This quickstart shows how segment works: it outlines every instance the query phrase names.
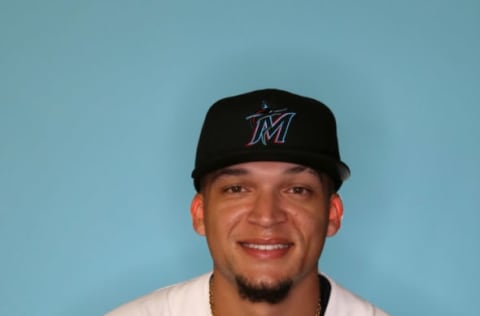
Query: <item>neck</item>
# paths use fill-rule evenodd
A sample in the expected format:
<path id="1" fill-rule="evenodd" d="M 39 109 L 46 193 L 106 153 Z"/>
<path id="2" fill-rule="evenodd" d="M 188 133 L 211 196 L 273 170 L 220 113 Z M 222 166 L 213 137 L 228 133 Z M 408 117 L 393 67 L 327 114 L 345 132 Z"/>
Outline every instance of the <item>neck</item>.
<path id="1" fill-rule="evenodd" d="M 307 277 L 293 285 L 287 297 L 281 302 L 274 304 L 263 302 L 251 302 L 239 296 L 236 284 L 225 279 L 219 274 L 212 275 L 210 282 L 210 305 L 212 316 L 242 316 L 246 315 L 257 316 L 273 316 L 308 315 L 315 316 L 320 314 L 321 307 L 320 294 L 320 287 L 318 279 L 318 272 L 313 275 Z"/>

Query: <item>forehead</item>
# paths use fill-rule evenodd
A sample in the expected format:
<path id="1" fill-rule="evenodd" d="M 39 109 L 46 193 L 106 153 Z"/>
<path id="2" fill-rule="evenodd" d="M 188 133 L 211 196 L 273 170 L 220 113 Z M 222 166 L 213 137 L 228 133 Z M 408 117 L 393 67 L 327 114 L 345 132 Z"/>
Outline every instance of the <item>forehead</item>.
<path id="1" fill-rule="evenodd" d="M 249 162 L 236 164 L 219 169 L 210 174 L 210 179 L 215 179 L 222 176 L 231 176 L 254 175 L 277 175 L 284 176 L 302 174 L 309 174 L 318 177 L 319 173 L 310 167 L 298 164 L 285 162 L 261 161 Z"/>

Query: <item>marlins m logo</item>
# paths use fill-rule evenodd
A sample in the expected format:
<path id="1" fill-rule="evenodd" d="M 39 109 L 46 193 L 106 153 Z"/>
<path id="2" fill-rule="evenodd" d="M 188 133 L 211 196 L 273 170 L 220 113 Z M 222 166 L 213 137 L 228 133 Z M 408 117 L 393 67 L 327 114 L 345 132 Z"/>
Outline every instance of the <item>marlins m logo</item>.
<path id="1" fill-rule="evenodd" d="M 253 129 L 253 133 L 251 139 L 245 146 L 251 146 L 260 142 L 264 145 L 271 141 L 276 144 L 286 143 L 285 141 L 292 118 L 297 114 L 293 112 L 287 112 L 287 109 L 272 110 L 265 102 L 263 102 L 260 110 L 254 114 L 247 116 L 246 120 L 250 120 L 250 124 Z"/>

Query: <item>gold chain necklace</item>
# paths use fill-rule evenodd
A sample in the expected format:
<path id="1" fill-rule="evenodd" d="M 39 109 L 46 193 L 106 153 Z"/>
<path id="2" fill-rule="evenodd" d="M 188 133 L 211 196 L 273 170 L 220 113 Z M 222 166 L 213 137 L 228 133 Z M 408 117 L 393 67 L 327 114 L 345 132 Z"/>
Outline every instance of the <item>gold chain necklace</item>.
<path id="1" fill-rule="evenodd" d="M 214 312 L 215 306 L 213 296 L 213 274 L 212 274 L 209 280 L 209 303 L 212 316 L 216 316 Z M 319 297 L 317 307 L 315 314 L 315 316 L 320 316 L 321 308 L 321 295 L 319 295 Z"/>

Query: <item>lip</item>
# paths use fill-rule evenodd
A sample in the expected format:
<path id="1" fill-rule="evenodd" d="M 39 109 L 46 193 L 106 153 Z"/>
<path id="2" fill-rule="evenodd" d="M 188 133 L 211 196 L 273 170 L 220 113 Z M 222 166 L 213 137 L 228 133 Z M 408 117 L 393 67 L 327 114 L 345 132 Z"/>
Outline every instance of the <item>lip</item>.
<path id="1" fill-rule="evenodd" d="M 250 256 L 255 258 L 264 260 L 269 259 L 277 259 L 282 257 L 286 255 L 294 245 L 292 242 L 285 240 L 281 239 L 277 239 L 261 240 L 255 239 L 257 240 L 247 240 L 238 242 L 238 243 L 242 250 Z"/>

